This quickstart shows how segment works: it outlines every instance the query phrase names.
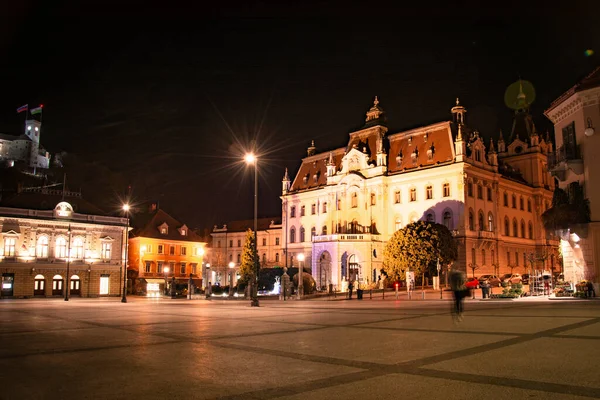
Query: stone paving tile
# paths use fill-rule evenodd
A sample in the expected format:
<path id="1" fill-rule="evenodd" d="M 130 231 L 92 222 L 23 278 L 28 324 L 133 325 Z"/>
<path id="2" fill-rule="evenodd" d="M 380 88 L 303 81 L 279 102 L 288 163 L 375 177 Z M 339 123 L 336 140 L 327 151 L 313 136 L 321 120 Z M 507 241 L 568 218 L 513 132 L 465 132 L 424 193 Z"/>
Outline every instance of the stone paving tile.
<path id="1" fill-rule="evenodd" d="M 569 324 L 586 320 L 586 318 L 575 318 L 553 317 L 536 318 L 529 323 L 525 323 L 521 318 L 516 318 L 512 316 L 484 316 L 476 315 L 474 316 L 469 313 L 465 313 L 464 319 L 459 326 L 455 325 L 450 316 L 430 316 L 413 319 L 370 323 L 368 326 L 375 327 L 401 329 L 418 329 L 436 331 L 452 331 L 487 332 L 494 332 L 500 334 L 528 334 L 550 329 Z"/>
<path id="2" fill-rule="evenodd" d="M 259 336 L 245 337 L 233 340 L 226 339 L 222 342 L 272 350 L 293 351 L 301 354 L 317 356 L 326 354 L 330 357 L 340 359 L 388 364 L 393 364 L 417 359 L 423 357 L 429 357 L 442 353 L 466 349 L 472 347 L 495 342 L 508 338 L 510 336 L 495 335 L 458 334 L 433 332 L 411 332 L 380 330 L 361 328 L 349 328 L 335 327 L 303 332 L 299 335 L 295 333 L 272 334 L 267 342 Z"/>
<path id="3" fill-rule="evenodd" d="M 2 400 L 23 399 L 112 399 L 208 399 L 223 396 L 237 396 L 245 392 L 285 386 L 299 377 L 308 384 L 312 381 L 358 372 L 356 368 L 312 362 L 213 347 L 207 343 L 169 343 L 152 346 L 141 346 L 123 349 L 105 349 L 92 352 L 33 356 L 16 359 L 0 359 L 0 370 L 5 371 L 9 369 L 14 372 L 8 374 L 19 381 L 18 385 L 3 385 L 1 396 Z M 28 371 L 24 375 L 18 371 Z"/>
<path id="4" fill-rule="evenodd" d="M 427 366 L 428 369 L 448 371 L 455 373 L 480 374 L 511 379 L 521 379 L 544 382 L 596 388 L 600 388 L 600 379 L 598 379 L 598 364 L 596 360 L 600 360 L 600 348 L 596 343 L 588 340 L 561 338 L 550 338 L 546 337 L 497 349 L 481 354 L 464 357 Z"/>
<path id="5" fill-rule="evenodd" d="M 88 329 L 93 327 L 88 324 L 74 321 L 68 321 L 49 318 L 31 318 L 28 320 L 2 320 L 2 324 L 0 326 L 0 334 L 21 332 L 45 331 L 52 330 L 75 329 Z M 2 340 L 2 336 L 0 335 L 0 340 Z"/>
<path id="6" fill-rule="evenodd" d="M 279 313 L 279 315 L 271 317 L 261 317 L 259 321 L 270 321 L 277 322 L 298 323 L 319 324 L 326 325 L 338 325 L 359 324 L 363 323 L 368 324 L 384 320 L 406 318 L 411 318 L 413 315 L 405 313 L 395 313 L 391 312 L 385 313 L 369 314 L 362 312 L 351 312 L 346 311 L 342 312 L 317 312 L 301 314 L 292 314 L 288 315 Z"/>
<path id="7" fill-rule="evenodd" d="M 110 347 L 115 347 L 131 345 L 150 344 L 171 341 L 170 339 L 140 334 L 109 328 L 99 327 L 91 330 L 69 329 L 45 331 L 41 332 L 10 334 L 4 334 L 0 336 L 3 343 L 10 343 L 10 346 L 0 346 L 0 358 L 7 357 L 16 357 L 47 352 L 51 353 Z"/>
<path id="8" fill-rule="evenodd" d="M 457 381 L 404 374 L 392 374 L 360 381 L 338 385 L 322 389 L 313 390 L 287 396 L 275 397 L 281 400 L 302 400 L 306 399 L 317 400 L 344 399 L 400 399 L 423 400 L 439 399 L 452 400 L 477 399 L 512 400 L 518 399 L 547 400 L 569 400 L 593 398 L 561 393 L 549 393 L 542 390 L 532 390 L 510 387 L 499 387 L 494 385 Z"/>

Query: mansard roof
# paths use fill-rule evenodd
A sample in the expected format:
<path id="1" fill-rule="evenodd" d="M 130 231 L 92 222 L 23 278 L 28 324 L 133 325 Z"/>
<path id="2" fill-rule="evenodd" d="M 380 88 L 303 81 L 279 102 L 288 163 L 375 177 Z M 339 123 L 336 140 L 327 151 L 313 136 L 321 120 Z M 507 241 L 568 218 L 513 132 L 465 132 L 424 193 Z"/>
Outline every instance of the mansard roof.
<path id="1" fill-rule="evenodd" d="M 327 164 L 329 160 L 330 153 L 333 153 L 334 164 L 336 167 L 336 171 L 340 168 L 342 158 L 345 154 L 345 148 L 340 148 L 335 150 L 321 153 L 303 159 L 301 166 L 292 183 L 290 191 L 294 191 L 318 188 L 327 184 Z"/>
<path id="2" fill-rule="evenodd" d="M 237 220 L 228 222 L 223 228 L 214 227 L 213 232 L 214 234 L 216 229 L 221 229 L 226 228 L 226 232 L 244 232 L 249 229 L 254 230 L 254 219 L 248 219 L 246 220 Z M 280 225 L 281 223 L 281 216 L 277 217 L 265 217 L 257 219 L 257 231 L 264 231 L 270 228 L 271 224 Z"/>
<path id="3" fill-rule="evenodd" d="M 132 219 L 132 224 L 134 227 L 129 237 L 142 237 L 177 241 L 202 242 L 202 238 L 187 227 L 185 236 L 181 234 L 180 229 L 185 225 L 161 209 L 157 209 L 146 213 L 135 214 Z M 159 227 L 166 225 L 168 227 L 166 235 L 161 233 Z"/>
<path id="4" fill-rule="evenodd" d="M 564 101 L 577 92 L 593 88 L 600 86 L 600 66 L 593 70 L 593 71 L 564 93 L 551 103 L 550 107 L 545 111 L 546 113 L 557 107 L 559 105 Z"/>

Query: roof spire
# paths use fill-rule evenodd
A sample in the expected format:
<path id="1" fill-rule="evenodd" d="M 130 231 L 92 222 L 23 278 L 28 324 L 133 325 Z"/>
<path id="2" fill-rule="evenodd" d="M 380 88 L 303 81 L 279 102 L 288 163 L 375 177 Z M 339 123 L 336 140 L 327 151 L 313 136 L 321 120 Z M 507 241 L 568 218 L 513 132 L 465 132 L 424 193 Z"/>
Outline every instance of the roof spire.
<path id="1" fill-rule="evenodd" d="M 503 133 L 501 128 L 499 131 L 499 141 L 498 139 L 499 143 L 501 140 L 502 142 L 504 141 L 503 137 Z"/>
<path id="2" fill-rule="evenodd" d="M 491 153 L 495 153 L 495 150 L 493 138 L 490 138 L 490 145 L 489 152 Z"/>
<path id="3" fill-rule="evenodd" d="M 462 136 L 462 132 L 461 125 L 463 124 L 459 124 L 458 127 L 458 131 L 456 141 L 461 141 L 463 140 Z"/>
<path id="4" fill-rule="evenodd" d="M 331 151 L 329 154 L 329 157 L 327 165 L 334 165 L 334 159 L 333 154 Z"/>
<path id="5" fill-rule="evenodd" d="M 374 104 L 376 107 L 379 103 L 378 96 L 375 96 L 374 103 Z"/>
<path id="6" fill-rule="evenodd" d="M 384 113 L 383 109 L 379 105 L 378 95 L 374 97 L 373 105 L 366 114 L 366 122 L 365 126 L 372 126 L 380 124 L 385 122 Z"/>
<path id="7" fill-rule="evenodd" d="M 283 179 L 283 181 L 289 181 L 288 169 L 287 166 L 285 169 L 285 173 Z"/>

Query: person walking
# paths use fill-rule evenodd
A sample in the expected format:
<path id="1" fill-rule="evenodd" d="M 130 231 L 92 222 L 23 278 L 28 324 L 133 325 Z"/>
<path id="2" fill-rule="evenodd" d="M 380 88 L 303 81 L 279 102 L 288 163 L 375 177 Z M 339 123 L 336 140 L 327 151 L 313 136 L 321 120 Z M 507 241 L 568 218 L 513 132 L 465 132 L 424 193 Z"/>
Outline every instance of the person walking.
<path id="1" fill-rule="evenodd" d="M 353 287 L 353 282 L 351 279 L 348 284 L 349 298 L 350 299 L 352 299 L 352 294 L 353 289 L 354 285 Z"/>
<path id="2" fill-rule="evenodd" d="M 453 270 L 450 275 L 450 283 L 451 289 L 453 293 L 454 299 L 452 314 L 455 321 L 462 321 L 463 317 L 463 301 L 466 294 L 467 290 L 465 286 L 465 280 L 464 275 L 461 271 Z"/>

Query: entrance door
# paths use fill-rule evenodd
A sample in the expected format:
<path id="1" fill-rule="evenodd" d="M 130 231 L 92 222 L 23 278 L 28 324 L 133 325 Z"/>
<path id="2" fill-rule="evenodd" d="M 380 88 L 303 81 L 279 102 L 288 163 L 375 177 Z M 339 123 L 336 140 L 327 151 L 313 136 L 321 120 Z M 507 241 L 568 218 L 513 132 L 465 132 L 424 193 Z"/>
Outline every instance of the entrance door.
<path id="1" fill-rule="evenodd" d="M 43 275 L 39 274 L 35 276 L 34 285 L 34 296 L 44 296 L 45 294 L 45 280 Z"/>
<path id="2" fill-rule="evenodd" d="M 81 295 L 80 283 L 80 279 L 78 275 L 73 275 L 70 280 L 70 294 L 73 295 Z"/>
<path id="3" fill-rule="evenodd" d="M 331 256 L 328 251 L 324 251 L 319 258 L 318 271 L 318 276 L 317 274 L 318 282 L 318 286 L 319 290 L 327 290 L 327 286 L 331 280 Z"/>
<path id="4" fill-rule="evenodd" d="M 14 274 L 12 273 L 3 273 L 2 276 L 2 282 L 1 292 L 2 296 L 13 296 L 14 292 Z"/>
<path id="5" fill-rule="evenodd" d="M 52 295 L 55 296 L 59 296 L 63 295 L 63 280 L 62 276 L 58 275 L 53 276 L 52 289 Z"/>

